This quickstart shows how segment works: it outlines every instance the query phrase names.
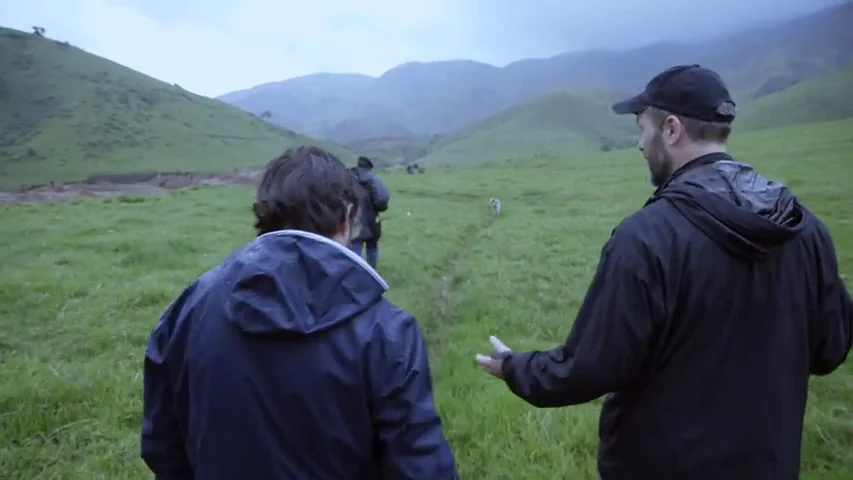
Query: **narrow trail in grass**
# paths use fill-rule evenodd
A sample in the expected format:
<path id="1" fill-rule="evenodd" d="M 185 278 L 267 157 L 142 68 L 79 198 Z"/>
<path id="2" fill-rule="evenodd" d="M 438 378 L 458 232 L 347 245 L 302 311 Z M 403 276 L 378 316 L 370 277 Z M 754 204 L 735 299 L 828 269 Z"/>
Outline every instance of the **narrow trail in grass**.
<path id="1" fill-rule="evenodd" d="M 490 216 L 484 220 L 466 226 L 463 239 L 457 247 L 452 258 L 441 270 L 434 282 L 432 301 L 433 308 L 425 327 L 426 338 L 433 350 L 439 350 L 446 339 L 442 334 L 446 327 L 453 325 L 456 321 L 454 294 L 454 286 L 459 271 L 472 247 L 481 240 L 484 234 L 488 231 L 499 217 Z"/>

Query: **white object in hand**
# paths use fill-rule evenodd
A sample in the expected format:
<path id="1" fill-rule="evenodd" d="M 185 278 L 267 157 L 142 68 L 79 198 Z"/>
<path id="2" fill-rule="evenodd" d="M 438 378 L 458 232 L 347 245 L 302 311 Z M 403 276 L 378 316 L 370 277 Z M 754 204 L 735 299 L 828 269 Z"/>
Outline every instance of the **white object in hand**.
<path id="1" fill-rule="evenodd" d="M 496 351 L 500 353 L 507 352 L 511 351 L 511 349 L 495 336 L 489 336 L 489 340 L 491 344 Z"/>

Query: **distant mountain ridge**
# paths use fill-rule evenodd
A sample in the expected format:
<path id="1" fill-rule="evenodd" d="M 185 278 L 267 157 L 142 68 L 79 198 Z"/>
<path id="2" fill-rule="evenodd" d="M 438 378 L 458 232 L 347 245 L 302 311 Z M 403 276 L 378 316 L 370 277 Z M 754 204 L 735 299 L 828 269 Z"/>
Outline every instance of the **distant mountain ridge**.
<path id="1" fill-rule="evenodd" d="M 849 2 L 795 19 L 754 28 L 720 39 L 690 43 L 662 42 L 630 50 L 599 50 L 566 53 L 543 59 L 525 59 L 500 67 L 468 60 L 401 64 L 377 78 L 355 74 L 316 74 L 260 85 L 249 89 L 222 95 L 219 99 L 256 114 L 269 112 L 271 121 L 298 132 L 347 144 L 362 143 L 373 138 L 409 136 L 420 142 L 424 137 L 457 131 L 500 111 L 555 89 L 578 88 L 637 90 L 655 73 L 673 64 L 700 63 L 716 69 L 725 77 L 739 102 L 777 92 L 803 81 L 840 70 L 853 62 L 853 2 Z"/>

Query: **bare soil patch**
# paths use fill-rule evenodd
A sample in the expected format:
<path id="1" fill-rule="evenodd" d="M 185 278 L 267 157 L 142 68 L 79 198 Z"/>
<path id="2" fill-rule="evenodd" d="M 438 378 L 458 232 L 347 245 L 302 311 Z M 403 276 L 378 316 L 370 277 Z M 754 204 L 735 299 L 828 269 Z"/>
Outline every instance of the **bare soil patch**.
<path id="1" fill-rule="evenodd" d="M 257 183 L 262 171 L 258 169 L 240 170 L 228 173 L 172 172 L 152 172 L 109 175 L 95 175 L 79 182 L 53 182 L 43 185 L 31 185 L 15 191 L 0 191 L 0 204 L 52 202 L 72 201 L 80 197 L 112 197 L 126 195 L 146 195 L 159 194 L 200 185 L 216 186 L 251 185 Z"/>

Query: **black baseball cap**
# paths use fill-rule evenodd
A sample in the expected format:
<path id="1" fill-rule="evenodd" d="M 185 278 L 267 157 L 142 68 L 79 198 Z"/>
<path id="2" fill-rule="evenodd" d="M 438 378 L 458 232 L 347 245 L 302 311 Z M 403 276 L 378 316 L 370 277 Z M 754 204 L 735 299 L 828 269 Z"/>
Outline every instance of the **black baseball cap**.
<path id="1" fill-rule="evenodd" d="M 716 72 L 698 65 L 680 65 L 665 70 L 652 79 L 641 93 L 633 97 L 617 103 L 611 107 L 616 114 L 639 114 L 649 107 L 655 107 L 679 115 L 709 122 L 731 123 L 736 117 L 736 105 L 723 81 Z"/>
<path id="2" fill-rule="evenodd" d="M 357 160 L 357 166 L 362 168 L 371 169 L 375 166 L 374 165 L 373 163 L 368 157 L 364 156 L 359 156 Z"/>

